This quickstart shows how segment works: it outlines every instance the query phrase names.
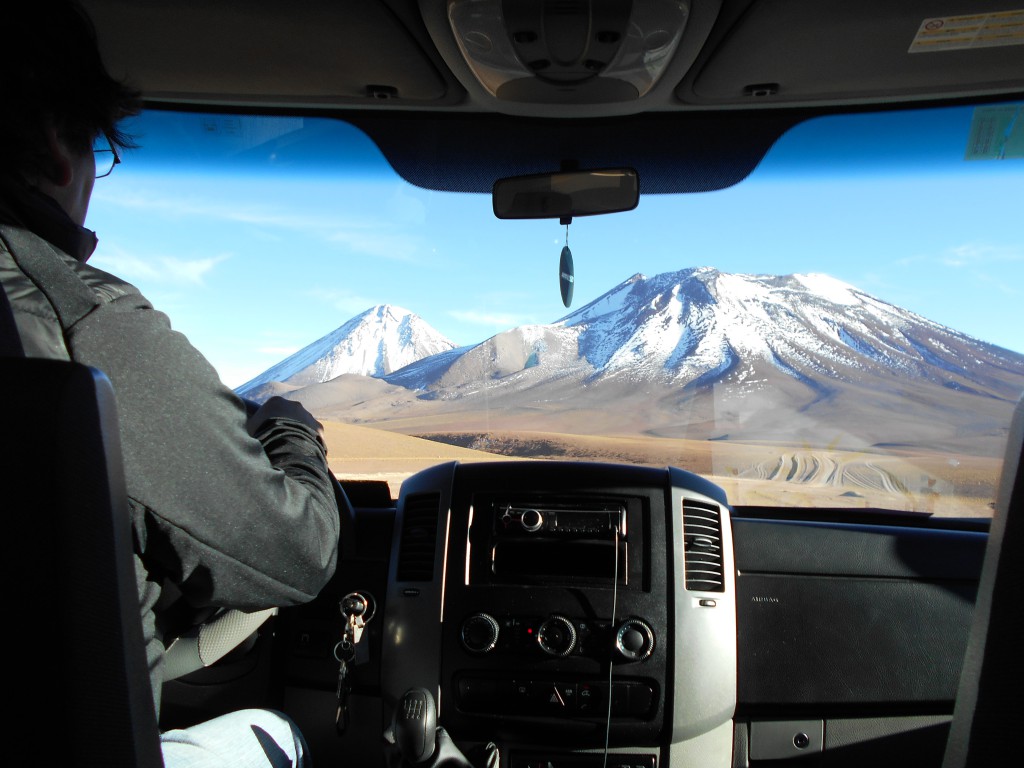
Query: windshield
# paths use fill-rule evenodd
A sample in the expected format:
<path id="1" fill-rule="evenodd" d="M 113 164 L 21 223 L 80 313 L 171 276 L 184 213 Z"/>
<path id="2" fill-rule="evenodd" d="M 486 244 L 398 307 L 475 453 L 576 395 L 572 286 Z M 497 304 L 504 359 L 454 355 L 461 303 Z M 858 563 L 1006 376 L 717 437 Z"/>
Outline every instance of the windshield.
<path id="1" fill-rule="evenodd" d="M 960 516 L 990 516 L 1011 413 L 1024 387 L 1024 339 L 1019 308 L 1024 284 L 1024 240 L 1019 209 L 1024 169 L 1024 125 L 1019 104 L 823 117 L 799 125 L 782 137 L 748 179 L 721 192 L 643 196 L 635 211 L 573 220 L 501 221 L 493 216 L 490 196 L 428 191 L 401 181 L 365 134 L 334 119 L 148 112 L 129 125 L 142 147 L 95 186 L 88 223 L 101 240 L 91 264 L 133 282 L 214 365 L 225 383 L 250 400 L 281 394 L 299 399 L 325 424 L 332 468 L 339 477 L 386 480 L 395 494 L 403 477 L 438 461 L 564 458 L 679 466 L 722 484 L 733 505 L 875 508 Z M 563 305 L 564 247 L 574 263 L 571 306 Z"/>

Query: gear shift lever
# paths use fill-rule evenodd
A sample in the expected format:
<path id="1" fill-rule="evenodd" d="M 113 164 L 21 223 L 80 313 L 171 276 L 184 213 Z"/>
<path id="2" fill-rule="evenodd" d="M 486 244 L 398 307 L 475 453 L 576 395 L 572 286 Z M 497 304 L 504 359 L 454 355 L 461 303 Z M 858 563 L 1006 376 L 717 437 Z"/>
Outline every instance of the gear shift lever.
<path id="1" fill-rule="evenodd" d="M 410 688 L 403 696 L 394 714 L 390 731 L 405 763 L 416 765 L 428 761 L 434 755 L 437 726 L 437 719 L 435 703 L 432 695 L 426 688 Z"/>

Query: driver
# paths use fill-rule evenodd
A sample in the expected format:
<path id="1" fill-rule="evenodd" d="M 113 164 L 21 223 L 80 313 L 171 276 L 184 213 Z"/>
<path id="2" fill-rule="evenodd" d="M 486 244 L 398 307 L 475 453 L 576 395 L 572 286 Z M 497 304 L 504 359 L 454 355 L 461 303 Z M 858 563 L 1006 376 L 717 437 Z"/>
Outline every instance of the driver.
<path id="1" fill-rule="evenodd" d="M 297 403 L 272 398 L 248 419 L 243 402 L 222 384 L 213 368 L 132 285 L 86 264 L 97 243 L 95 234 L 83 227 L 95 180 L 113 168 L 115 155 L 132 144 L 117 123 L 140 109 L 139 94 L 109 76 L 100 60 L 93 28 L 82 8 L 69 0 L 35 0 L 4 12 L 5 43 L 0 48 L 0 93 L 6 111 L 0 129 L 0 276 L 27 356 L 73 360 L 105 371 L 116 395 L 136 551 L 136 571 L 154 702 L 159 713 L 162 680 L 161 591 L 176 593 L 193 608 L 226 607 L 248 611 L 311 601 L 332 575 L 338 554 L 339 516 L 319 423 Z M 280 765 L 282 755 L 298 766 L 303 754 L 302 737 L 285 716 L 264 710 L 247 710 L 160 737 L 166 765 Z M 276 746 L 257 736 L 270 734 Z"/>

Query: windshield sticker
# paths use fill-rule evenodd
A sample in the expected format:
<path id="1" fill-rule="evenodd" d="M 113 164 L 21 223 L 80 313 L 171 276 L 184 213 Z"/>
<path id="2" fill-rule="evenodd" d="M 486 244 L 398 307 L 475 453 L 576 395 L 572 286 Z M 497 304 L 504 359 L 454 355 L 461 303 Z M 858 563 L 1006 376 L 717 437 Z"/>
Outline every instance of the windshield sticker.
<path id="1" fill-rule="evenodd" d="M 1024 45 L 1024 9 L 991 13 L 942 17 L 925 19 L 921 24 L 908 52 L 913 53 L 996 47 L 1016 45 Z"/>
<path id="2" fill-rule="evenodd" d="M 991 160 L 1024 159 L 1024 104 L 976 107 L 973 114 L 971 128 L 965 153 L 965 160 Z"/>

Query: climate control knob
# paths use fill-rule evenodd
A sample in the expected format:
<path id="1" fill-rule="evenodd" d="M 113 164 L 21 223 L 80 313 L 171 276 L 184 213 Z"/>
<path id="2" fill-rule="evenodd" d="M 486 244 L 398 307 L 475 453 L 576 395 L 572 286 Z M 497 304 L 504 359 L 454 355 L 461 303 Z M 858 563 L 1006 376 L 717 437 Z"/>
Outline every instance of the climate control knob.
<path id="1" fill-rule="evenodd" d="M 572 621 L 562 615 L 553 615 L 544 621 L 540 626 L 537 633 L 537 642 L 542 651 L 552 656 L 559 657 L 566 657 L 575 649 L 577 641 L 577 633 Z"/>
<path id="2" fill-rule="evenodd" d="M 484 613 L 477 613 L 467 618 L 463 623 L 461 630 L 461 637 L 464 647 L 473 654 L 484 654 L 490 652 L 496 647 L 499 635 L 499 624 L 491 615 Z"/>
<path id="3" fill-rule="evenodd" d="M 615 637 L 615 650 L 625 659 L 629 661 L 642 661 L 648 658 L 654 650 L 655 640 L 654 633 L 649 624 L 639 619 L 630 619 L 620 624 Z"/>

